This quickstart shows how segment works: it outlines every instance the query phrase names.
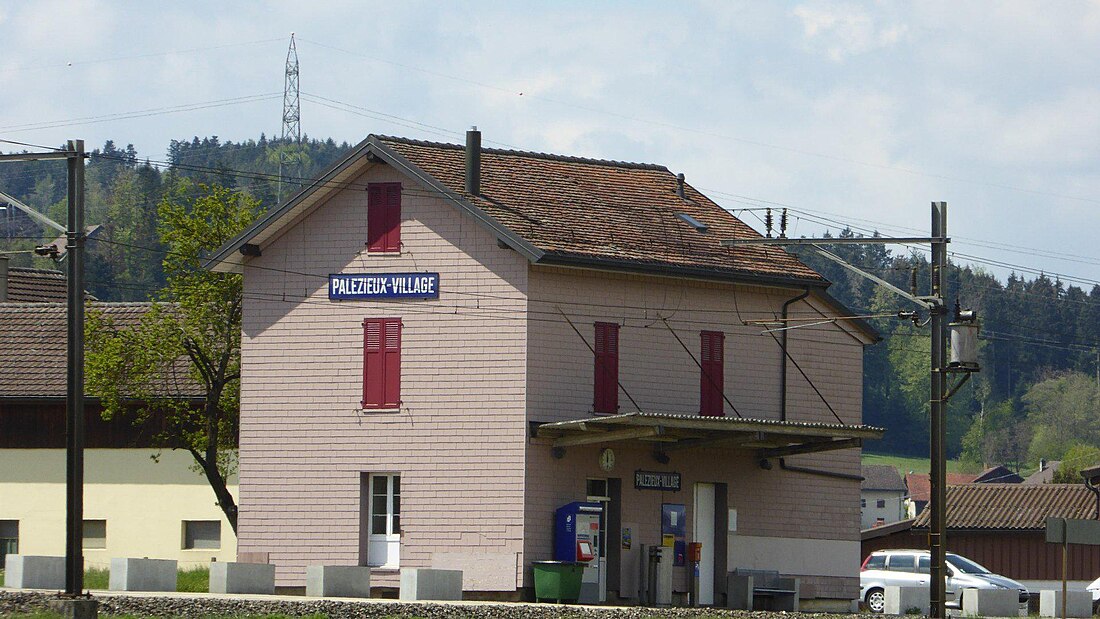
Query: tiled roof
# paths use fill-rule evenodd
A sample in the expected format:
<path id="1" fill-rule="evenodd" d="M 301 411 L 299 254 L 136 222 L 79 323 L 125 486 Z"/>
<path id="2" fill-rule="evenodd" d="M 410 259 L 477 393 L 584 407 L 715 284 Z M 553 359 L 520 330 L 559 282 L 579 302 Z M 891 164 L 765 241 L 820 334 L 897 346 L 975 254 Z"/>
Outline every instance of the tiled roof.
<path id="1" fill-rule="evenodd" d="M 672 269 L 697 269 L 729 275 L 826 283 L 821 276 L 781 248 L 759 246 L 721 247 L 721 239 L 760 238 L 757 232 L 686 183 L 684 199 L 677 196 L 677 177 L 664 166 L 589 159 L 510 150 L 482 149 L 480 197 L 465 192 L 465 146 L 374 135 L 374 139 L 547 255 L 538 262 L 607 262 Z M 677 214 L 683 214 L 701 222 L 709 229 L 703 234 Z"/>
<path id="2" fill-rule="evenodd" d="M 67 306 L 61 303 L 0 303 L 0 398 L 65 398 L 67 389 Z M 94 303 L 94 308 L 105 313 L 117 326 L 125 328 L 136 324 L 151 305 L 147 303 Z M 187 380 L 189 396 L 203 395 L 198 386 Z M 186 364 L 180 364 L 180 376 L 186 376 Z"/>
<path id="3" fill-rule="evenodd" d="M 1096 498 L 1083 484 L 1047 484 L 1027 485 L 1016 483 L 1003 484 L 989 483 L 974 483 L 947 487 L 946 522 L 948 529 L 1033 530 L 1044 530 L 1047 517 L 1090 519 L 1095 518 Z M 930 514 L 927 508 L 918 515 L 913 528 L 928 528 Z"/>
<path id="4" fill-rule="evenodd" d="M 16 267 L 11 267 L 8 271 L 8 291 L 7 302 L 56 302 L 65 303 L 67 296 L 67 289 L 66 276 L 64 272 L 51 270 Z"/>
<path id="5" fill-rule="evenodd" d="M 1062 461 L 1047 461 L 1043 470 L 1038 471 L 1027 477 L 1020 483 L 1027 484 L 1045 484 L 1052 483 L 1054 475 L 1060 467 Z"/>
<path id="6" fill-rule="evenodd" d="M 861 484 L 861 490 L 887 490 L 906 491 L 905 483 L 895 467 L 888 465 L 862 465 L 861 470 L 861 474 L 864 478 Z"/>
<path id="7" fill-rule="evenodd" d="M 905 475 L 905 482 L 912 500 L 917 501 L 928 501 L 930 498 L 930 479 L 928 473 L 910 473 Z M 947 473 L 947 483 L 949 487 L 953 485 L 966 484 L 972 482 L 975 477 L 973 474 L 959 473 Z"/>
<path id="8" fill-rule="evenodd" d="M 1021 483 L 1024 479 L 1003 465 L 999 465 L 988 468 L 973 479 L 973 483 Z"/>

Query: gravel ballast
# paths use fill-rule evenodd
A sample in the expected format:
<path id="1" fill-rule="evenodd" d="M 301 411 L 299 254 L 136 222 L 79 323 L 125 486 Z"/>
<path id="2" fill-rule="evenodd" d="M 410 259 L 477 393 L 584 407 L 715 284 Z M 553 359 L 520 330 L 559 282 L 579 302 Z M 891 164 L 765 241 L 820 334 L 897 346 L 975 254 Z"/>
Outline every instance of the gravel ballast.
<path id="1" fill-rule="evenodd" d="M 392 601 L 352 601 L 278 597 L 270 600 L 236 596 L 190 595 L 169 596 L 112 594 L 92 594 L 98 600 L 100 615 L 129 615 L 148 617 L 208 618 L 212 616 L 271 615 L 299 616 L 322 615 L 334 619 L 416 618 L 431 619 L 565 619 L 580 618 L 623 619 L 713 617 L 748 619 L 795 618 L 799 613 L 680 608 L 600 607 L 523 603 L 464 602 L 458 603 L 407 603 Z M 46 611 L 49 601 L 59 599 L 55 593 L 0 590 L 0 615 Z M 859 615 L 806 614 L 816 619 L 849 618 Z"/>

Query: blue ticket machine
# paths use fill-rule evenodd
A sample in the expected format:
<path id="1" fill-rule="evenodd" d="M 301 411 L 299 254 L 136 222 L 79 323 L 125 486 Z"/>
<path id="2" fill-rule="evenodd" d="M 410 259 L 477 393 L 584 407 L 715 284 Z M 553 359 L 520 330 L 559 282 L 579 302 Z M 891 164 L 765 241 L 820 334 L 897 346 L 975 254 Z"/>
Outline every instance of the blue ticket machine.
<path id="1" fill-rule="evenodd" d="M 601 503 L 587 502 L 573 502 L 558 508 L 555 513 L 554 548 L 554 559 L 560 561 L 581 562 L 585 564 L 582 579 L 579 602 L 584 603 L 599 603 L 605 596 L 600 590 L 601 576 L 600 546 L 604 542 L 600 538 L 600 520 L 603 509 Z"/>

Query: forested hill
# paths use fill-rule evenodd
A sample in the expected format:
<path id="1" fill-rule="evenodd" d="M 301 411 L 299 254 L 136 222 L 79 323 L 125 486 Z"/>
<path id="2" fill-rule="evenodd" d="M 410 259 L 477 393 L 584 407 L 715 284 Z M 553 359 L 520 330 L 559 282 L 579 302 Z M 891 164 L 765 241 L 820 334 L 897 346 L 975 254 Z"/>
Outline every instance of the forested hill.
<path id="1" fill-rule="evenodd" d="M 978 462 L 1014 464 L 1038 458 L 1088 460 L 1100 445 L 1097 376 L 1100 335 L 1100 287 L 1087 291 L 1041 276 L 1029 280 L 1014 275 L 1002 282 L 986 272 L 966 266 L 952 266 L 947 277 L 947 299 L 977 310 L 982 324 L 981 371 L 952 400 L 949 407 L 949 452 Z M 182 179 L 233 187 L 251 193 L 269 207 L 296 189 L 297 182 L 324 169 L 349 148 L 349 144 L 307 139 L 300 145 L 260 137 L 259 141 L 222 142 L 216 137 L 171 142 L 164 157 L 141 158 L 131 145 L 122 150 L 110 141 L 94 152 L 87 165 L 87 222 L 102 226 L 89 242 L 88 289 L 100 299 L 118 301 L 143 300 L 153 297 L 164 283 L 156 224 L 156 206 L 167 192 L 179 191 Z M 928 328 L 894 318 L 872 318 L 884 341 L 865 349 L 864 422 L 889 428 L 881 444 L 866 446 L 877 451 L 918 455 L 927 454 Z M 0 165 L 0 189 L 61 223 L 65 221 L 65 170 L 63 162 L 25 162 Z M 835 283 L 829 291 L 859 315 L 893 314 L 916 307 L 830 261 L 805 252 L 804 260 Z M 852 263 L 908 290 L 914 268 L 920 293 L 928 292 L 929 268 L 924 254 L 894 254 L 882 246 L 836 245 L 830 249 Z M 11 208 L 0 211 L 0 250 L 26 250 L 57 237 Z M 23 254 L 13 255 L 12 266 L 52 267 L 52 263 Z M 280 167 L 286 180 L 280 189 Z"/>
<path id="2" fill-rule="evenodd" d="M 157 205 L 165 194 L 179 189 L 181 179 L 236 188 L 259 198 L 266 208 L 275 204 L 280 190 L 280 166 L 283 170 L 282 195 L 288 195 L 350 148 L 349 144 L 303 138 L 302 145 L 262 137 L 238 143 L 220 141 L 217 136 L 170 142 L 165 156 L 141 158 L 131 145 L 121 150 L 111 141 L 92 152 L 86 167 L 86 223 L 102 226 L 88 241 L 87 289 L 101 300 L 132 301 L 149 299 L 163 286 L 162 249 L 156 230 Z M 0 166 L 0 191 L 10 195 L 62 224 L 66 223 L 66 175 L 64 162 L 10 162 Z M 0 248 L 11 250 L 31 249 L 41 241 L 57 238 L 56 232 L 41 238 L 41 226 L 13 209 L 0 210 Z M 50 268 L 50 263 L 24 254 L 12 257 L 12 266 L 32 266 L 32 260 L 40 260 L 38 267 Z"/>

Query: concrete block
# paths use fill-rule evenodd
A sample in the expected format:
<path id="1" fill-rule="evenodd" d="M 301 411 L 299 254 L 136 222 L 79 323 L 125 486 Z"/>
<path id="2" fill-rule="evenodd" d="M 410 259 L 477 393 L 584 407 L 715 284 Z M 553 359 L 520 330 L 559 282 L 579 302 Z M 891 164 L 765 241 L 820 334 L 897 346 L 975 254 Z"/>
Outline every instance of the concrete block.
<path id="1" fill-rule="evenodd" d="M 1019 591 L 1015 589 L 979 589 L 967 588 L 962 591 L 962 612 L 964 616 L 999 617 L 1018 617 L 1020 608 L 1019 599 Z"/>
<path id="2" fill-rule="evenodd" d="M 64 590 L 66 586 L 65 579 L 65 557 L 10 554 L 5 557 L 6 568 L 5 573 L 5 586 L 10 588 L 31 589 L 45 589 Z"/>
<path id="3" fill-rule="evenodd" d="M 1084 618 L 1092 616 L 1092 597 L 1090 591 L 1067 591 L 1066 608 L 1068 617 Z M 1043 617 L 1062 617 L 1062 590 L 1041 590 L 1040 595 L 1040 602 L 1039 615 Z"/>
<path id="4" fill-rule="evenodd" d="M 60 615 L 64 619 L 97 619 L 98 613 L 98 601 L 90 598 L 74 599 L 50 600 L 47 607 L 52 611 Z"/>
<path id="5" fill-rule="evenodd" d="M 884 614 L 897 615 L 906 615 L 910 609 L 916 608 L 921 615 L 928 616 L 930 609 L 930 587 L 924 587 L 886 586 L 884 590 Z"/>
<path id="6" fill-rule="evenodd" d="M 347 597 L 370 598 L 370 568 L 355 566 L 324 566 L 315 565 L 306 567 L 306 595 L 317 597 Z"/>
<path id="7" fill-rule="evenodd" d="M 209 587 L 210 593 L 270 594 L 274 594 L 274 581 L 275 569 L 274 565 L 232 562 L 211 562 L 210 566 Z"/>
<path id="8" fill-rule="evenodd" d="M 400 589 L 399 600 L 404 601 L 441 600 L 462 600 L 462 571 L 458 570 L 431 569 L 421 568 L 401 568 L 400 573 Z"/>
<path id="9" fill-rule="evenodd" d="M 112 558 L 110 563 L 109 582 L 109 589 L 113 591 L 176 591 L 177 585 L 177 561 L 161 559 Z"/>

